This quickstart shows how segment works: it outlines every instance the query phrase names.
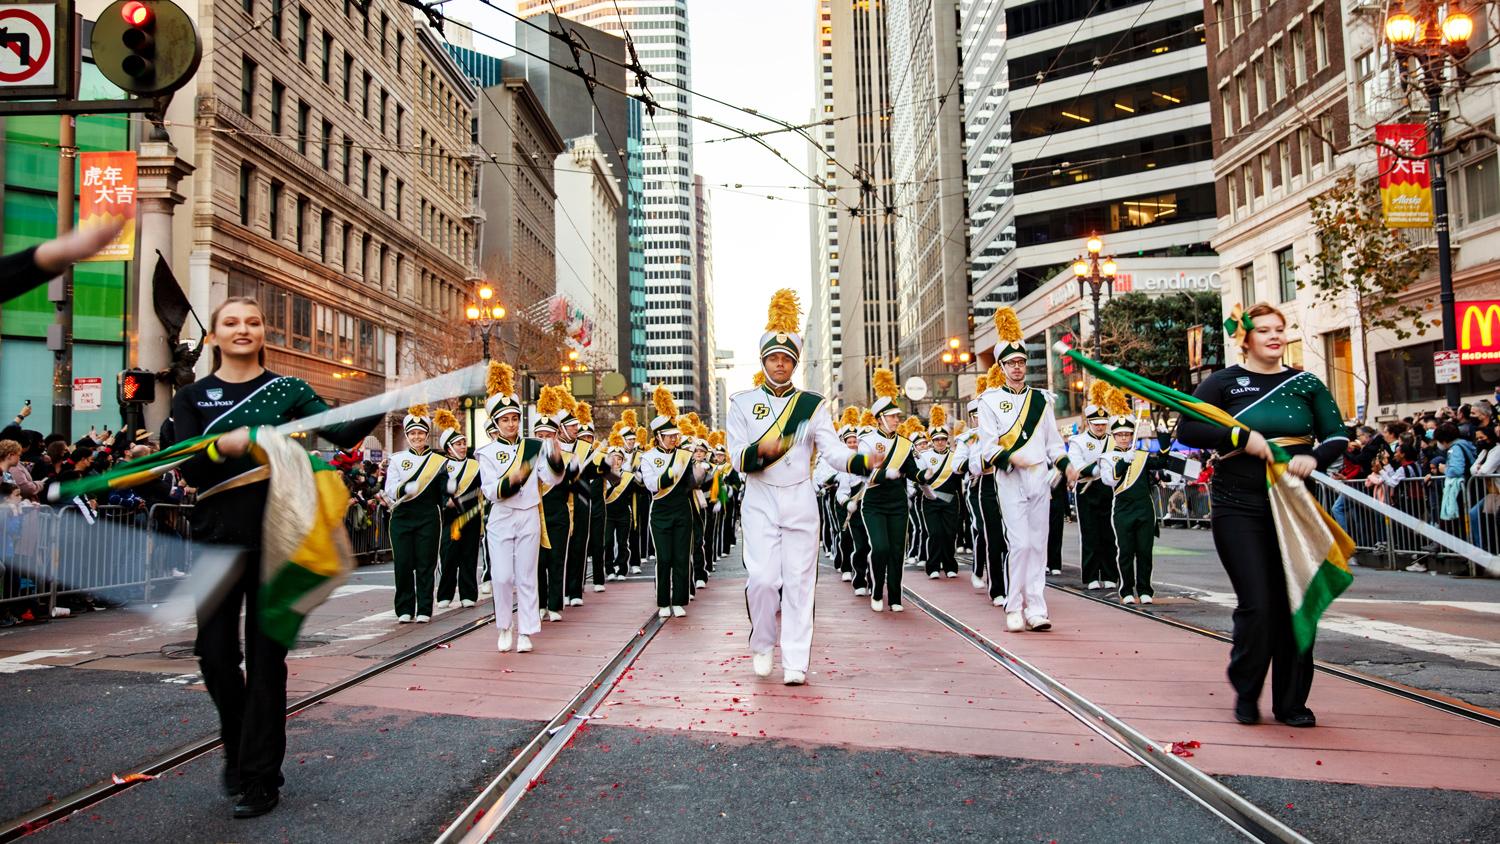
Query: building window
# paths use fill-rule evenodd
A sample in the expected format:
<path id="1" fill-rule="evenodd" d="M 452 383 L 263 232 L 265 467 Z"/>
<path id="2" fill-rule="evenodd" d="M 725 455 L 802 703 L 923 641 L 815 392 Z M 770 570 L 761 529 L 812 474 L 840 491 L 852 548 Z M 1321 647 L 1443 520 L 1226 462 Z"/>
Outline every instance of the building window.
<path id="1" fill-rule="evenodd" d="M 305 64 L 308 60 L 308 55 L 311 25 L 311 14 L 304 8 L 299 8 L 298 21 L 298 56 L 300 61 Z"/>
<path id="2" fill-rule="evenodd" d="M 331 35 L 326 32 L 323 34 L 322 45 L 321 76 L 322 82 L 326 85 L 331 83 L 331 65 L 333 50 L 333 39 Z"/>
<path id="3" fill-rule="evenodd" d="M 299 102 L 297 124 L 297 150 L 302 156 L 307 156 L 307 149 L 311 108 L 306 102 Z"/>
<path id="4" fill-rule="evenodd" d="M 387 126 L 387 115 L 389 104 L 389 93 L 383 90 L 380 95 L 380 111 L 378 123 L 380 131 L 383 136 L 386 132 Z"/>
<path id="5" fill-rule="evenodd" d="M 1460 168 L 1459 175 L 1462 182 L 1464 202 L 1460 225 L 1469 224 L 1491 217 L 1500 212 L 1500 172 L 1497 168 L 1497 157 L 1492 144 L 1484 144 L 1490 147 L 1490 151 L 1480 157 L 1465 164 Z"/>
<path id="6" fill-rule="evenodd" d="M 244 12 L 248 15 L 254 15 L 254 0 L 242 0 L 242 7 Z"/>
<path id="7" fill-rule="evenodd" d="M 1376 384 L 1380 403 L 1387 404 L 1442 401 L 1446 385 L 1436 384 L 1433 363 L 1433 353 L 1442 349 L 1441 341 L 1435 340 L 1375 353 Z M 1465 395 L 1491 394 L 1500 383 L 1500 366 L 1461 366 L 1461 393 Z"/>
<path id="8" fill-rule="evenodd" d="M 382 58 L 387 57 L 387 41 L 389 22 L 389 16 L 385 13 L 381 13 L 381 19 L 379 41 L 379 47 Z"/>
<path id="9" fill-rule="evenodd" d="M 1258 58 L 1252 62 L 1252 73 L 1255 85 L 1256 101 L 1255 106 L 1257 113 L 1264 113 L 1269 109 L 1268 92 L 1264 58 Z"/>
<path id="10" fill-rule="evenodd" d="M 1279 41 L 1270 46 L 1271 74 L 1271 80 L 1274 92 L 1274 101 L 1278 102 L 1285 98 L 1287 91 L 1286 72 L 1284 52 L 1285 48 L 1283 41 Z"/>
<path id="11" fill-rule="evenodd" d="M 241 108 L 242 113 L 253 118 L 254 114 L 254 104 L 256 77 L 258 66 L 254 60 L 246 56 L 242 58 L 242 85 Z"/>
<path id="12" fill-rule="evenodd" d="M 1295 275 L 1295 266 L 1293 248 L 1288 246 L 1274 253 L 1277 270 L 1280 302 L 1288 302 L 1296 299 L 1298 286 Z"/>
<path id="13" fill-rule="evenodd" d="M 1225 17 L 1225 3 L 1221 0 L 1216 0 L 1212 3 L 1216 29 L 1217 41 L 1217 50 L 1222 51 L 1228 47 L 1228 30 Z"/>
<path id="14" fill-rule="evenodd" d="M 271 30 L 271 37 L 278 43 L 282 40 L 283 34 L 283 0 L 271 0 L 272 8 L 270 18 Z"/>
<path id="15" fill-rule="evenodd" d="M 1239 124 L 1241 128 L 1248 126 L 1251 120 L 1252 113 L 1250 105 L 1250 88 L 1248 80 L 1241 74 L 1235 76 L 1235 84 L 1238 98 Z"/>
<path id="16" fill-rule="evenodd" d="M 362 157 L 362 168 L 361 172 L 362 186 L 362 195 L 368 198 L 371 186 L 371 172 L 372 156 L 368 153 L 364 153 Z"/>
<path id="17" fill-rule="evenodd" d="M 1312 13 L 1310 17 L 1314 46 L 1315 69 L 1321 70 L 1328 66 L 1329 56 L 1325 16 L 1321 9 Z"/>
<path id="18" fill-rule="evenodd" d="M 1291 153 L 1289 141 L 1284 139 L 1277 143 L 1278 162 L 1279 168 L 1277 172 L 1273 174 L 1273 184 L 1284 186 L 1289 182 L 1291 171 Z"/>
<path id="19" fill-rule="evenodd" d="M 306 218 L 309 204 L 309 200 L 304 196 L 298 196 L 295 208 L 295 230 L 294 235 L 296 247 L 299 253 L 303 252 L 305 248 L 305 238 Z"/>
<path id="20" fill-rule="evenodd" d="M 396 73 L 398 78 L 402 77 L 404 70 L 404 59 L 405 39 L 404 35 L 398 32 L 396 36 L 395 47 L 395 57 Z"/>
<path id="21" fill-rule="evenodd" d="M 1253 263 L 1246 263 L 1238 268 L 1241 291 L 1241 303 L 1245 309 L 1249 309 L 1255 304 L 1259 302 L 1259 297 Z"/>
<path id="22" fill-rule="evenodd" d="M 284 108 L 285 92 L 285 86 L 273 78 L 271 89 L 271 106 L 270 123 L 271 133 L 278 136 L 282 133 L 283 125 L 282 113 Z"/>
<path id="23" fill-rule="evenodd" d="M 321 131 L 320 160 L 320 166 L 325 173 L 329 172 L 331 168 L 331 146 L 332 142 L 333 126 L 331 122 L 326 119 L 322 121 Z"/>
<path id="24" fill-rule="evenodd" d="M 1307 65 L 1304 32 L 1301 26 L 1293 29 L 1289 37 L 1291 54 L 1292 78 L 1292 87 L 1297 88 L 1307 81 Z"/>
<path id="25" fill-rule="evenodd" d="M 342 180 L 344 184 L 350 185 L 351 171 L 353 156 L 353 139 L 345 135 L 343 143 L 342 170 Z"/>
<path id="26" fill-rule="evenodd" d="M 394 209 L 395 216 L 398 221 L 402 219 L 402 210 L 405 184 L 403 180 L 397 179 L 395 184 Z"/>
<path id="27" fill-rule="evenodd" d="M 346 51 L 344 58 L 343 89 L 343 98 L 346 103 L 351 101 L 353 69 L 354 61 L 352 54 Z"/>
<path id="28" fill-rule="evenodd" d="M 380 169 L 379 197 L 378 204 L 381 210 L 385 210 L 387 201 L 387 191 L 389 172 L 387 167 L 383 166 Z"/>
<path id="29" fill-rule="evenodd" d="M 395 138 L 397 147 L 402 145 L 404 133 L 404 107 L 398 104 L 395 113 Z"/>
<path id="30" fill-rule="evenodd" d="M 280 240 L 281 231 L 280 206 L 284 187 L 282 183 L 273 180 L 270 184 L 268 204 L 268 214 L 270 239 L 274 241 Z"/>
<path id="31" fill-rule="evenodd" d="M 362 111 L 363 117 L 368 121 L 370 117 L 372 77 L 368 70 L 362 73 Z"/>
<path id="32" fill-rule="evenodd" d="M 252 214 L 252 194 L 254 187 L 256 168 L 247 163 L 242 163 L 239 176 L 239 216 L 241 225 L 249 227 Z"/>
<path id="33" fill-rule="evenodd" d="M 321 213 L 320 223 L 319 260 L 325 263 L 329 260 L 329 248 L 333 233 L 333 214 L 326 210 Z"/>
<path id="34" fill-rule="evenodd" d="M 352 275 L 353 271 L 352 261 L 353 231 L 353 227 L 352 223 L 346 223 L 343 228 L 341 248 L 341 253 L 342 267 L 345 273 Z"/>

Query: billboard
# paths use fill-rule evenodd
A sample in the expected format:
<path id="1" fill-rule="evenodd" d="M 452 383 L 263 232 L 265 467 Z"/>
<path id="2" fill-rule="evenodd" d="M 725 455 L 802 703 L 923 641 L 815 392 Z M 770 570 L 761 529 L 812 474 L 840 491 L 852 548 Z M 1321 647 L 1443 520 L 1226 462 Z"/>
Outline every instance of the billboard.
<path id="1" fill-rule="evenodd" d="M 1424 157 L 1428 150 L 1425 124 L 1387 124 L 1376 126 L 1377 157 L 1383 217 L 1387 228 L 1424 228 L 1433 226 L 1434 219 L 1429 162 Z"/>
<path id="2" fill-rule="evenodd" d="M 1455 313 L 1458 330 L 1458 348 L 1461 364 L 1495 363 L 1500 360 L 1500 300 L 1478 300 L 1456 302 Z"/>

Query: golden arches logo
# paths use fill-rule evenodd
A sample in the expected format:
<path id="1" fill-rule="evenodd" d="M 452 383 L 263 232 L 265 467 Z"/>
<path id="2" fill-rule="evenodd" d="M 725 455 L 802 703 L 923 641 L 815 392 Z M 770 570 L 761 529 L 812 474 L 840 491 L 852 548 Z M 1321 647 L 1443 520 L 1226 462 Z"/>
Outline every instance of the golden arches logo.
<path id="1" fill-rule="evenodd" d="M 1494 346 L 1496 325 L 1500 323 L 1500 302 L 1490 301 L 1486 302 L 1465 303 L 1461 320 L 1460 349 L 1464 351 L 1485 351 Z M 1473 341 L 1473 329 L 1477 326 L 1479 333 L 1479 342 L 1477 346 Z"/>

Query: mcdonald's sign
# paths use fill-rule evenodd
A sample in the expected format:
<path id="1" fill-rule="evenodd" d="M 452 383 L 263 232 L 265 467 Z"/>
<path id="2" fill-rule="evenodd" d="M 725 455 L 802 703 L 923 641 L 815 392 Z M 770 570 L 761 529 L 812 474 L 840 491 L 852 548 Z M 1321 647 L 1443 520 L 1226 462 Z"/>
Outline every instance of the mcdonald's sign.
<path id="1" fill-rule="evenodd" d="M 1456 303 L 1460 359 L 1463 364 L 1476 364 L 1500 362 L 1500 300 L 1481 300 Z"/>

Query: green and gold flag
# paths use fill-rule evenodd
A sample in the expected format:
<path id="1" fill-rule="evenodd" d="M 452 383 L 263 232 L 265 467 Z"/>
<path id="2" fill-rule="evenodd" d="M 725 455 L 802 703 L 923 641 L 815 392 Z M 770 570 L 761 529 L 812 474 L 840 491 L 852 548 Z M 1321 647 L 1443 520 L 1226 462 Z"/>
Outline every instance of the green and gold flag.
<path id="1" fill-rule="evenodd" d="M 1267 464 L 1268 492 L 1280 548 L 1295 636 L 1299 649 L 1304 652 L 1312 647 L 1321 613 L 1353 582 L 1348 561 L 1354 554 L 1355 543 L 1318 502 L 1304 482 L 1286 472 L 1289 455 L 1274 441 L 1271 445 L 1275 460 Z M 1229 428 L 1249 429 L 1225 410 L 1134 373 L 1093 360 L 1073 349 L 1064 353 L 1097 378 L 1149 402 L 1197 420 Z"/>

